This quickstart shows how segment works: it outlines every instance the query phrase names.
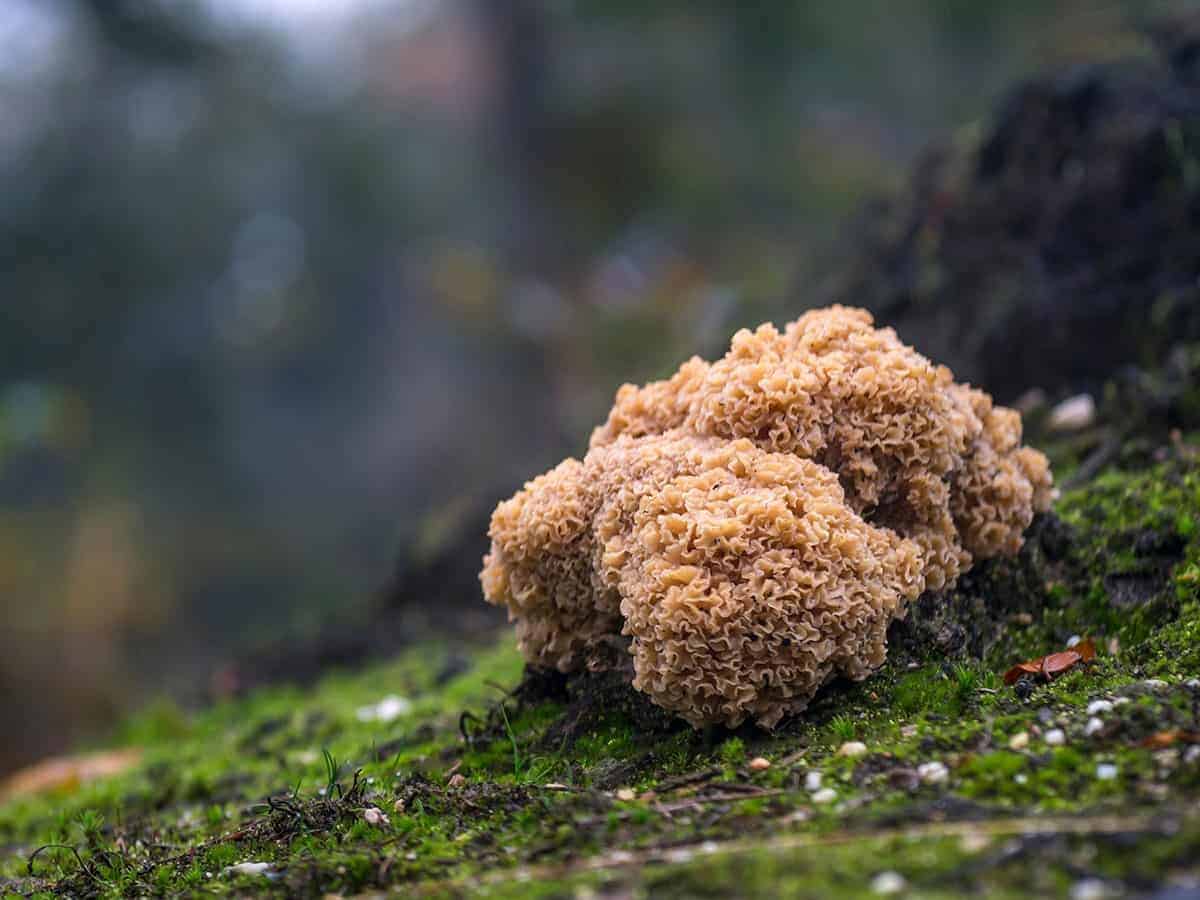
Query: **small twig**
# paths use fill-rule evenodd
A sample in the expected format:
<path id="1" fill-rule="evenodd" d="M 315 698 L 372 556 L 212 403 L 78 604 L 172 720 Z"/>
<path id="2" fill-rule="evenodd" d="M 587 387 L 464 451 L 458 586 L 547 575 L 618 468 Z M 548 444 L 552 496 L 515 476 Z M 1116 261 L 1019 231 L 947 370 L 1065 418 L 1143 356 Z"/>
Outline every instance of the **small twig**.
<path id="1" fill-rule="evenodd" d="M 86 874 L 89 879 L 95 880 L 95 875 L 92 869 L 87 864 L 74 846 L 56 843 L 50 843 L 39 847 L 31 853 L 27 862 L 28 875 L 35 878 L 34 867 L 34 862 L 39 855 L 48 850 L 55 849 L 62 849 L 69 850 L 76 858 L 80 871 Z"/>
<path id="2" fill-rule="evenodd" d="M 484 723 L 478 716 L 469 710 L 465 710 L 460 714 L 459 721 L 459 729 L 464 741 L 469 745 L 473 745 L 475 737 L 467 731 L 467 722 L 472 721 Z"/>
<path id="3" fill-rule="evenodd" d="M 1116 456 L 1122 446 L 1122 438 L 1120 433 L 1108 429 L 1105 437 L 1097 448 L 1083 461 L 1072 475 L 1066 479 L 1063 485 L 1063 490 L 1069 490 L 1088 482 Z"/>
<path id="4" fill-rule="evenodd" d="M 665 793 L 700 782 L 708 781 L 721 774 L 723 770 L 718 767 L 708 769 L 666 779 L 657 788 L 659 794 Z"/>

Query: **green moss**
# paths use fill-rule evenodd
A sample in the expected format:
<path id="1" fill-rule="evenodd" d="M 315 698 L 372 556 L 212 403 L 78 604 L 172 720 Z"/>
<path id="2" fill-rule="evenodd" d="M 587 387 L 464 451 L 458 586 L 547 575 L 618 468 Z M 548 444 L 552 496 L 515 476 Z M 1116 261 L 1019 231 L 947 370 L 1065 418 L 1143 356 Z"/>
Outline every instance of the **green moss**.
<path id="1" fill-rule="evenodd" d="M 863 683 L 831 685 L 803 715 L 770 734 L 750 728 L 702 733 L 647 718 L 644 702 L 622 687 L 583 677 L 570 693 L 516 702 L 505 693 L 521 679 L 522 663 L 507 632 L 483 646 L 453 650 L 472 659 L 471 668 L 439 684 L 452 648 L 425 643 L 391 662 L 355 673 L 334 673 L 310 689 L 272 688 L 195 713 L 161 703 L 130 719 L 110 744 L 143 746 L 144 761 L 125 774 L 54 793 L 15 799 L 0 808 L 0 890 L 107 896 L 178 893 L 312 895 L 393 889 L 423 895 L 561 896 L 594 890 L 673 896 L 864 896 L 879 871 L 896 871 L 922 896 L 954 896 L 977 882 L 985 896 L 1062 894 L 1077 876 L 1079 858 L 1093 859 L 1098 872 L 1140 888 L 1161 872 L 1196 872 L 1200 765 L 1176 752 L 1169 766 L 1141 743 L 1159 731 L 1199 729 L 1200 692 L 1184 683 L 1200 674 L 1200 484 L 1195 465 L 1176 462 L 1143 473 L 1107 473 L 1059 503 L 1071 537 L 1052 559 L 1036 535 L 1020 560 L 981 567 L 966 587 L 987 601 L 974 608 L 962 592 L 956 614 L 982 608 L 992 631 L 974 656 L 915 646 Z M 1125 830 L 1124 843 L 1072 832 L 1028 844 L 1018 862 L 978 866 L 980 852 L 937 830 L 1070 814 L 1074 827 L 1154 811 Z M 1000 678 L 1015 661 L 1061 649 L 1072 634 L 1095 636 L 1102 652 L 1098 660 L 1020 695 Z M 409 699 L 412 709 L 391 721 L 364 721 L 358 711 L 393 693 Z M 1088 736 L 1086 703 L 1119 696 L 1127 700 L 1104 714 L 1104 731 Z M 811 772 L 837 793 L 834 803 L 816 805 L 805 782 Z M 249 860 L 272 864 L 271 875 L 230 875 L 230 867 Z M 946 766 L 946 780 L 921 781 L 915 769 L 933 761 Z M 866 743 L 866 756 L 838 757 L 836 749 L 849 739 Z M 1053 726 L 1066 731 L 1065 745 L 1048 747 L 1043 734 Z M 748 760 L 760 754 L 774 763 L 768 770 L 748 772 Z M 1180 825 L 1170 836 L 1156 830 L 1159 819 Z M 388 816 L 388 823 L 366 821 L 372 806 Z M 331 780 L 322 751 L 341 762 Z M 1118 777 L 1098 777 L 1111 764 Z"/>

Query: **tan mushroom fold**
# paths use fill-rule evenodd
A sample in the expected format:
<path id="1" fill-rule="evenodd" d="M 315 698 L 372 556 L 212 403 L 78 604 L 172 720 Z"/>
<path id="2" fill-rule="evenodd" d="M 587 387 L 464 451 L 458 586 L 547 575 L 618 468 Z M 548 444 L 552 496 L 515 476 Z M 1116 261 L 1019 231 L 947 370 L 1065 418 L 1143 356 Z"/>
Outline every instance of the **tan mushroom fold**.
<path id="1" fill-rule="evenodd" d="M 903 344 L 892 329 L 876 329 L 864 310 L 836 306 L 807 313 L 780 333 L 770 324 L 736 333 L 726 356 L 712 364 L 693 357 L 667 381 L 622 386 L 606 422 L 594 431 L 584 460 L 568 459 L 496 507 L 481 579 L 487 601 L 508 607 L 524 657 L 533 664 L 568 671 L 582 669 L 619 635 L 630 639 L 635 687 L 696 726 L 754 720 L 767 728 L 803 707 L 835 675 L 862 680 L 885 661 L 887 628 L 923 590 L 950 586 L 976 559 L 1016 554 L 1035 511 L 1048 509 L 1054 491 L 1045 455 L 1021 445 L 1021 418 Z"/>

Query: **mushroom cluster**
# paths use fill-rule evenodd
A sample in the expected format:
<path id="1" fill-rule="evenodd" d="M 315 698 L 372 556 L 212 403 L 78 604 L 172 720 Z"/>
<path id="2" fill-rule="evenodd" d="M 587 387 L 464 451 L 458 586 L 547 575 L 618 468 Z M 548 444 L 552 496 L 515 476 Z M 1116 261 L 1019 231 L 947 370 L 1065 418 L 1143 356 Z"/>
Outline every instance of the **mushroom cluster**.
<path id="1" fill-rule="evenodd" d="M 696 726 L 754 720 L 767 728 L 804 707 L 821 686 L 836 676 L 862 680 L 886 658 L 886 629 L 923 590 L 948 586 L 977 559 L 1016 553 L 1035 511 L 1047 510 L 1054 493 L 1046 457 L 1021 445 L 1021 418 L 903 344 L 891 329 L 876 329 L 866 311 L 838 306 L 808 312 L 781 333 L 770 324 L 735 334 L 728 354 L 712 364 L 693 357 L 668 380 L 621 388 L 606 422 L 594 431 L 584 460 L 568 459 L 496 507 L 481 579 L 486 600 L 507 607 L 527 661 L 568 672 L 585 667 L 617 638 L 627 639 L 633 663 L 633 686 Z"/>

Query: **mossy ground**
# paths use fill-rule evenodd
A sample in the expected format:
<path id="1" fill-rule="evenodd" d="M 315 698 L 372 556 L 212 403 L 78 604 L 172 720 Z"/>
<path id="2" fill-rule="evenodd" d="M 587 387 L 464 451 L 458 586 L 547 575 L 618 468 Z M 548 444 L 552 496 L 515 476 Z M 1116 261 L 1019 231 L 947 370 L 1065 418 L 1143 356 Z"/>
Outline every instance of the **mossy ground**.
<path id="1" fill-rule="evenodd" d="M 931 898 L 973 892 L 999 897 L 1061 894 L 1088 878 L 1115 894 L 1145 892 L 1170 882 L 1200 879 L 1200 747 L 1188 742 L 1200 727 L 1200 464 L 1182 443 L 1161 464 L 1133 473 L 1112 469 L 1061 498 L 1056 513 L 1035 524 L 1021 558 L 981 566 L 953 592 L 923 600 L 894 632 L 890 663 L 865 683 L 832 685 L 806 713 L 769 734 L 750 728 L 696 732 L 671 720 L 609 674 L 571 678 L 526 673 L 507 633 L 480 647 L 428 642 L 368 671 L 330 674 L 312 689 L 273 687 L 192 714 L 163 703 L 130 720 L 111 745 L 144 747 L 144 761 L 126 774 L 0 805 L 0 891 L 20 895 L 355 894 L 391 890 L 410 896 L 864 896 L 894 872 L 912 892 Z M 1101 656 L 1051 683 L 1003 684 L 1004 669 L 1026 657 L 1060 650 L 1073 635 L 1092 636 Z M 412 704 L 392 721 L 361 721 L 359 711 L 393 694 Z M 837 754 L 848 740 L 866 744 L 862 756 Z M 232 868 L 246 862 L 270 864 L 259 872 Z"/>

